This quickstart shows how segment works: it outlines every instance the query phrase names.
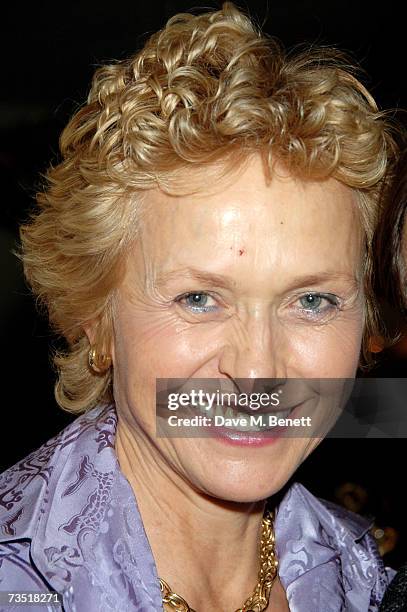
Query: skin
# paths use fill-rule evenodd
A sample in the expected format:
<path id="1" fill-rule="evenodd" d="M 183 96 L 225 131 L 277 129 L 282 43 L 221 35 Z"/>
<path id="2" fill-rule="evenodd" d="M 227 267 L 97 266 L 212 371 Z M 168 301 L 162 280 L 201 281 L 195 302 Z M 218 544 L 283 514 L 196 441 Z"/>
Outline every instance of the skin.
<path id="1" fill-rule="evenodd" d="M 115 446 L 120 466 L 133 488 L 160 575 L 198 611 L 212 612 L 240 607 L 257 583 L 259 534 L 265 499 L 278 492 L 321 439 L 280 438 L 274 444 L 256 448 L 232 446 L 213 438 L 155 438 L 155 378 L 221 378 L 229 381 L 238 378 L 354 378 L 359 358 L 364 314 L 362 283 L 362 244 L 354 191 L 333 179 L 317 182 L 296 180 L 280 165 L 267 180 L 260 157 L 254 154 L 232 180 L 224 180 L 193 195 L 170 196 L 158 190 L 147 193 L 148 208 L 140 235 L 128 258 L 125 277 L 116 295 L 112 352 L 115 396 L 119 420 Z M 318 315 L 304 307 L 304 295 L 317 292 L 337 296 L 335 305 L 323 297 Z M 278 578 L 273 588 L 268 611 L 289 610 L 284 591 Z M 212 281 L 197 280 L 188 271 L 191 267 L 229 277 L 228 289 Z M 183 297 L 187 292 L 203 293 L 201 303 L 212 308 L 209 312 L 191 312 L 191 299 Z"/>

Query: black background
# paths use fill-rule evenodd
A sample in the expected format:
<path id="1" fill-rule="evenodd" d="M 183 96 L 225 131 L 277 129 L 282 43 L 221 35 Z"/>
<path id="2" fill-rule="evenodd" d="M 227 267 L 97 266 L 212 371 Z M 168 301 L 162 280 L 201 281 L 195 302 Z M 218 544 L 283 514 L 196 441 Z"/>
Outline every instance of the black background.
<path id="1" fill-rule="evenodd" d="M 221 4 L 180 1 L 160 2 L 85 0 L 81 2 L 54 2 L 9 3 L 2 10 L 2 22 L 0 78 L 3 92 L 0 105 L 0 156 L 2 199 L 1 220 L 1 281 L 3 296 L 1 303 L 2 348 L 2 397 L 0 470 L 11 465 L 53 435 L 73 419 L 58 408 L 53 398 L 53 375 L 48 349 L 53 340 L 44 318 L 35 313 L 34 303 L 24 282 L 19 264 L 12 251 L 16 243 L 18 223 L 25 219 L 32 206 L 40 172 L 45 170 L 49 162 L 58 160 L 58 136 L 69 117 L 84 100 L 95 67 L 111 59 L 120 59 L 140 48 L 148 35 L 164 25 L 167 18 L 176 13 L 196 7 L 218 8 Z M 403 30 L 402 3 L 387 1 L 380 4 L 347 0 L 267 1 L 240 3 L 270 33 L 277 36 L 287 48 L 306 41 L 337 46 L 350 52 L 368 74 L 364 80 L 381 108 L 406 107 L 405 72 L 405 34 Z M 406 440 L 325 440 L 300 469 L 296 477 L 318 495 L 333 499 L 335 487 L 343 481 L 354 481 L 367 488 L 370 499 L 365 511 L 374 514 L 382 526 L 391 525 L 400 531 L 401 539 L 396 551 L 386 559 L 395 567 L 406 557 L 403 497 Z M 400 344 L 397 350 L 384 356 L 383 364 L 377 371 L 377 376 L 407 376 L 404 344 Z"/>

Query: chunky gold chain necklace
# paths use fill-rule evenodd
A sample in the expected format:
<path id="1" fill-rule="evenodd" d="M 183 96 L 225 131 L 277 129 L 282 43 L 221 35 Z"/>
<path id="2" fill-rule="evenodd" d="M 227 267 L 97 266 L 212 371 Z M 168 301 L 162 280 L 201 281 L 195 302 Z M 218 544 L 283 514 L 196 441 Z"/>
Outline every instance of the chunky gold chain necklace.
<path id="1" fill-rule="evenodd" d="M 275 536 L 273 528 L 273 522 L 274 516 L 272 511 L 267 510 L 262 522 L 262 532 L 260 544 L 260 567 L 258 577 L 258 581 L 253 593 L 236 612 L 263 612 L 268 607 L 271 589 L 277 574 L 278 562 L 275 552 Z M 170 587 L 164 580 L 160 579 L 160 588 L 165 609 L 177 612 L 195 612 L 182 597 L 173 592 Z"/>

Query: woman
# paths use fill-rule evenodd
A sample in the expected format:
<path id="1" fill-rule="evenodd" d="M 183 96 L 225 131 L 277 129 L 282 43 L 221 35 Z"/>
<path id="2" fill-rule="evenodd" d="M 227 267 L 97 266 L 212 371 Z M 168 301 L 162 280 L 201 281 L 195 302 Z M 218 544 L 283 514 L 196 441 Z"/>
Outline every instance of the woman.
<path id="1" fill-rule="evenodd" d="M 61 136 L 62 162 L 49 171 L 47 184 L 38 196 L 39 213 L 21 230 L 25 273 L 39 299 L 46 305 L 52 325 L 67 341 L 68 351 L 55 357 L 59 373 L 55 396 L 63 409 L 85 414 L 31 456 L 1 475 L 1 586 L 8 591 L 54 591 L 61 594 L 63 610 L 237 610 L 298 611 L 376 610 L 389 580 L 364 519 L 314 497 L 298 483 L 288 485 L 290 477 L 321 440 L 320 436 L 263 435 L 260 431 L 225 429 L 209 437 L 156 436 L 156 379 L 218 379 L 229 388 L 252 390 L 251 380 L 353 379 L 359 363 L 369 359 L 368 338 L 375 333 L 375 302 L 370 288 L 371 242 L 378 209 L 378 196 L 396 149 L 385 118 L 339 54 L 322 49 L 287 58 L 277 44 L 261 35 L 244 15 L 228 2 L 221 11 L 196 16 L 178 15 L 148 41 L 144 49 L 129 60 L 98 69 L 86 104 L 72 119 Z M 306 400 L 295 406 L 301 416 Z"/>

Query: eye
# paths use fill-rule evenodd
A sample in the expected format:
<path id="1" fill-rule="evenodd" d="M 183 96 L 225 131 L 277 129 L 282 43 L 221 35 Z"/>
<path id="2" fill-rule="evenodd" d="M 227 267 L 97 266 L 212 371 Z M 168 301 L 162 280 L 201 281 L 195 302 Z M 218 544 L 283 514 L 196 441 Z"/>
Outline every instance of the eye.
<path id="1" fill-rule="evenodd" d="M 190 311 L 200 313 L 204 312 L 208 312 L 218 309 L 216 303 L 213 304 L 207 303 L 211 301 L 215 302 L 214 298 L 207 293 L 198 291 L 196 292 L 190 292 L 176 298 L 176 301 L 185 307 Z"/>
<path id="2" fill-rule="evenodd" d="M 339 308 L 339 298 L 332 294 L 308 293 L 299 298 L 298 301 L 301 306 L 300 310 L 308 317 L 312 317 L 316 319 L 322 318 L 327 315 L 335 313 Z"/>
<path id="3" fill-rule="evenodd" d="M 312 294 L 310 293 L 300 298 L 300 302 L 302 306 L 306 309 L 314 310 L 319 308 L 322 302 L 322 296 L 318 294 Z"/>

